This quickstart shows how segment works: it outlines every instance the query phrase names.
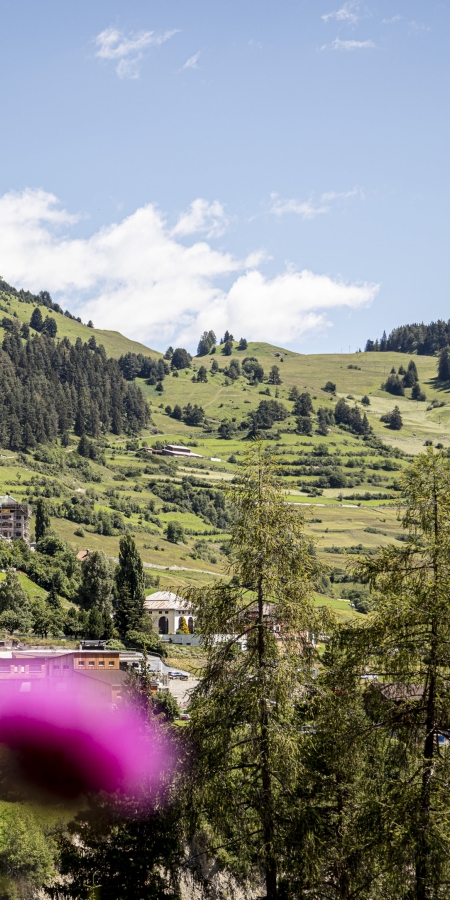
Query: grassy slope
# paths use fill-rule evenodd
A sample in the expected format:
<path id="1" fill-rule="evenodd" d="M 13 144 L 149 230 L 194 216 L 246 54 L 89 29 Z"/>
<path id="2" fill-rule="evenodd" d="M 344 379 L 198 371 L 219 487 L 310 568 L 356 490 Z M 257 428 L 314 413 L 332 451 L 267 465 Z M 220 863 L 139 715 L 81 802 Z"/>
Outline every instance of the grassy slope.
<path id="1" fill-rule="evenodd" d="M 79 336 L 84 343 L 94 334 L 98 343 L 104 345 L 108 356 L 117 358 L 126 352 L 142 353 L 147 356 L 158 357 L 162 354 L 125 337 L 118 332 L 98 329 L 92 329 L 71 319 L 40 306 L 44 319 L 47 314 L 54 318 L 57 323 L 58 331 L 57 338 L 68 337 L 73 344 Z M 19 300 L 17 297 L 0 292 L 0 305 L 8 307 L 8 313 L 0 309 L 0 319 L 8 315 L 12 316 L 15 312 L 21 322 L 29 323 L 34 306 Z M 0 326 L 0 340 L 3 339 L 4 331 Z"/>
<path id="2" fill-rule="evenodd" d="M 450 396 L 435 384 L 436 358 L 415 356 L 421 386 L 427 393 L 427 402 L 419 403 L 386 394 L 380 389 L 392 366 L 407 365 L 409 357 L 398 353 L 310 356 L 288 352 L 265 343 L 250 343 L 246 352 L 232 353 L 240 362 L 246 356 L 257 356 L 267 374 L 273 364 L 279 365 L 282 383 L 278 390 L 279 399 L 291 410 L 288 394 L 293 385 L 312 394 L 314 405 L 331 406 L 330 395 L 321 390 L 328 379 L 337 384 L 337 397 L 353 396 L 352 404 L 368 393 L 371 403 L 367 411 L 371 427 L 384 441 L 413 455 L 422 450 L 426 438 L 450 446 Z M 219 549 L 227 535 L 206 537 L 216 562 L 200 557 L 193 547 L 199 536 L 188 536 L 187 544 L 171 545 L 164 537 L 164 526 L 174 518 L 195 531 L 208 532 L 212 527 L 193 513 L 163 510 L 163 504 L 148 488 L 149 475 L 143 472 L 148 460 L 141 461 L 132 450 L 126 450 L 126 438 L 109 438 L 106 467 L 91 463 L 91 468 L 101 476 L 101 483 L 93 485 L 81 482 L 76 469 L 61 473 L 56 466 L 23 465 L 11 451 L 0 451 L 0 493 L 9 492 L 19 497 L 28 495 L 30 488 L 24 485 L 38 470 L 47 482 L 57 481 L 66 497 L 76 490 L 94 490 L 97 508 L 108 508 L 107 490 L 115 489 L 122 499 L 129 497 L 143 505 L 154 499 L 162 527 L 146 525 L 135 512 L 124 520 L 133 528 L 143 560 L 160 576 L 161 587 L 181 590 L 190 584 L 199 584 L 224 575 L 227 561 Z M 244 377 L 228 384 L 223 373 L 208 376 L 207 384 L 192 383 L 192 376 L 202 363 L 209 369 L 214 357 L 222 369 L 231 361 L 218 350 L 214 356 L 193 360 L 193 369 L 165 378 L 163 394 L 140 382 L 152 407 L 153 421 L 159 432 L 158 439 L 189 442 L 198 453 L 222 460 L 179 463 L 176 481 L 189 472 L 214 486 L 230 480 L 236 472 L 236 465 L 227 459 L 234 453 L 239 461 L 246 447 L 245 432 L 238 432 L 234 440 L 224 441 L 200 428 L 192 428 L 170 418 L 164 411 L 165 405 L 196 403 L 202 406 L 213 428 L 224 418 L 240 420 L 261 401 L 266 384 L 250 387 Z M 374 450 L 360 476 L 364 479 L 358 487 L 340 490 L 324 489 L 322 497 L 312 498 L 299 489 L 297 477 L 284 478 L 287 499 L 304 510 L 308 529 L 317 541 L 318 553 L 328 565 L 344 568 L 355 557 L 346 555 L 345 550 L 358 544 L 371 549 L 395 539 L 400 531 L 395 501 L 352 501 L 353 493 L 388 491 L 398 473 L 379 470 L 382 481 L 376 486 L 366 479 L 378 455 Z M 295 421 L 292 417 L 281 424 L 281 434 L 271 445 L 284 461 L 294 461 L 300 452 L 311 452 L 313 446 L 325 443 L 347 475 L 353 473 L 345 467 L 352 455 L 367 448 L 361 440 L 334 427 L 326 439 L 315 434 L 310 439 L 295 433 Z M 128 351 L 158 354 L 114 332 L 95 331 L 53 312 L 58 324 L 58 336 L 89 338 L 93 334 L 104 343 L 108 353 L 117 357 Z M 111 557 L 117 557 L 119 537 L 107 537 L 84 530 L 84 537 L 75 536 L 76 524 L 62 519 L 53 520 L 57 531 L 76 548 L 104 549 Z M 404 420 L 402 432 L 392 432 L 379 421 L 380 415 L 392 409 L 398 403 Z M 10 302 L 10 314 L 15 310 L 22 321 L 28 321 L 33 307 L 14 298 Z M 335 584 L 332 604 L 340 616 L 351 614 L 348 603 L 339 599 L 340 586 Z M 447 403 L 440 409 L 427 409 L 432 399 Z M 156 440 L 151 428 L 140 437 L 150 443 Z M 129 475 L 117 478 L 118 467 L 129 468 Z M 68 454 L 77 446 L 74 438 Z M 400 470 L 408 460 L 399 460 Z M 339 494 L 349 498 L 340 501 Z"/>

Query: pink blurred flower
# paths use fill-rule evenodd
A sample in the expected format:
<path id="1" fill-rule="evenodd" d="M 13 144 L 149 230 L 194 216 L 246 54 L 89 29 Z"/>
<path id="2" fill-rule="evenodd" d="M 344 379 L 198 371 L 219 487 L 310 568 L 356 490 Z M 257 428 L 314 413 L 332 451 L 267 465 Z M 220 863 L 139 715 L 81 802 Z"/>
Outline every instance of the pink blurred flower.
<path id="1" fill-rule="evenodd" d="M 157 787 L 161 780 L 172 768 L 174 759 L 172 748 L 167 737 L 157 725 L 145 723 L 136 710 L 128 707 L 120 707 L 114 710 L 91 706 L 75 689 L 62 693 L 49 689 L 32 695 L 6 689 L 6 685 L 2 683 L 0 699 L 0 742 L 12 751 L 20 787 L 27 793 L 37 791 L 63 799 L 70 800 L 89 792 L 108 791 L 136 795 Z"/>

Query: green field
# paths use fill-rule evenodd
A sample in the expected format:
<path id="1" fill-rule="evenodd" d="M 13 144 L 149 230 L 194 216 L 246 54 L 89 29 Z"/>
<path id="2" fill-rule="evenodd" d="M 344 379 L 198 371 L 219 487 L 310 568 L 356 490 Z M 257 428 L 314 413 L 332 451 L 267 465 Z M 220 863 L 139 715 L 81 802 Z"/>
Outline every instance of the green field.
<path id="1" fill-rule="evenodd" d="M 436 357 L 414 356 L 421 387 L 428 397 L 424 403 L 388 394 L 380 388 L 393 366 L 408 366 L 409 356 L 397 353 L 368 353 L 307 356 L 262 343 L 250 343 L 244 352 L 234 349 L 232 357 L 224 357 L 219 346 L 215 354 L 193 360 L 192 368 L 165 377 L 162 392 L 138 379 L 151 407 L 152 423 L 136 440 L 106 434 L 103 441 L 104 465 L 89 460 L 89 476 L 76 465 L 78 439 L 73 436 L 68 447 L 39 448 L 33 455 L 0 450 L 0 492 L 33 501 L 45 495 L 54 508 L 53 528 L 76 549 L 103 549 L 111 558 L 117 558 L 121 530 L 105 535 L 97 527 L 61 517 L 59 505 L 84 500 L 95 515 L 120 509 L 124 527 L 131 529 L 148 570 L 159 579 L 160 587 L 179 590 L 227 576 L 226 544 L 229 536 L 225 528 L 217 528 L 206 514 L 160 498 L 161 484 L 179 488 L 188 479 L 199 480 L 201 490 L 218 490 L 234 478 L 248 446 L 247 429 L 238 427 L 231 441 L 220 439 L 216 430 L 223 420 L 234 420 L 237 427 L 262 399 L 277 398 L 289 410 L 289 416 L 266 433 L 267 444 L 278 457 L 286 501 L 295 504 L 302 514 L 328 572 L 345 573 L 361 548 L 375 553 L 377 548 L 402 537 L 398 518 L 399 492 L 395 483 L 413 456 L 424 449 L 425 440 L 450 448 L 450 395 L 436 382 Z M 324 438 L 314 429 L 311 438 L 298 433 L 289 394 L 294 386 L 311 394 L 315 412 L 320 406 L 332 408 L 337 398 L 344 398 L 351 407 L 368 394 L 371 403 L 365 410 L 378 445 L 335 425 Z M 51 313 L 58 323 L 58 336 L 87 339 L 93 334 L 115 358 L 126 352 L 156 353 L 116 333 L 91 329 L 57 313 Z M 142 450 L 158 441 L 188 444 L 206 459 L 161 461 Z M 223 371 L 233 358 L 241 361 L 247 356 L 256 357 L 265 370 L 265 382 L 253 385 L 242 375 L 233 382 Z M 206 418 L 202 427 L 192 427 L 170 417 L 165 408 L 190 403 L 202 406 Z M 340 618 L 354 614 L 347 600 L 340 599 L 341 583 L 332 583 L 325 596 Z M 29 321 L 33 307 L 15 298 L 0 297 L 11 316 L 15 311 L 22 321 Z M 380 416 L 393 409 L 398 404 L 404 423 L 402 431 L 392 431 L 380 421 Z M 169 521 L 179 521 L 185 529 L 185 543 L 172 544 L 165 538 L 165 529 Z M 341 473 L 344 487 L 314 487 L 329 467 Z M 277 387 L 267 385 L 267 376 L 274 363 L 279 367 L 282 383 Z M 201 364 L 207 368 L 207 383 L 192 381 Z M 328 379 L 337 385 L 334 397 L 322 389 Z M 25 585 L 29 593 L 41 593 L 32 583 Z M 210 372 L 213 360 L 218 361 L 219 373 Z"/>

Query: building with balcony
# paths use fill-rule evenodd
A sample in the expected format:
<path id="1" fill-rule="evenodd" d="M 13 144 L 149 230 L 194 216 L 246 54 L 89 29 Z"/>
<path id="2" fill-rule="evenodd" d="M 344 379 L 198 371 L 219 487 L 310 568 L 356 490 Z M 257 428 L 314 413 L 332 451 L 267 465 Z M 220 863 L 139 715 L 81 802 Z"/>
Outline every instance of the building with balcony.
<path id="1" fill-rule="evenodd" d="M 22 538 L 29 544 L 30 539 L 30 528 L 31 508 L 27 503 L 23 503 L 15 499 L 9 495 L 0 496 L 0 537 L 13 541 Z"/>

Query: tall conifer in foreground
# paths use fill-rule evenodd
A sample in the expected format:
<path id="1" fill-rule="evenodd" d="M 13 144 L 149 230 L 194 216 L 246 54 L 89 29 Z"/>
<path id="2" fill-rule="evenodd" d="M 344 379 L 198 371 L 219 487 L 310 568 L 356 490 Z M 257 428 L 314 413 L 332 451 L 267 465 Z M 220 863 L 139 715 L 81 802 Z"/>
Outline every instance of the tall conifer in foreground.
<path id="1" fill-rule="evenodd" d="M 195 751 L 189 784 L 189 804 L 192 831 L 205 833 L 211 854 L 220 846 L 231 866 L 243 876 L 263 875 L 268 900 L 277 899 L 283 870 L 285 825 L 290 816 L 291 795 L 300 764 L 300 745 L 296 720 L 296 704 L 302 702 L 315 653 L 311 640 L 311 633 L 321 628 L 312 603 L 312 581 L 317 565 L 299 513 L 285 502 L 273 458 L 266 454 L 262 442 L 255 442 L 227 495 L 236 510 L 231 540 L 231 581 L 190 591 L 189 598 L 196 608 L 196 627 L 201 632 L 207 658 L 203 676 L 191 702 L 190 734 Z M 248 642 L 245 653 L 236 646 L 243 637 Z M 216 634 L 229 636 L 219 643 Z"/>
<path id="2" fill-rule="evenodd" d="M 357 566 L 357 578 L 369 581 L 378 594 L 377 611 L 365 627 L 343 628 L 331 660 L 329 678 L 341 693 L 347 694 L 351 684 L 359 688 L 367 715 L 366 737 L 369 745 L 371 732 L 384 736 L 384 751 L 372 760 L 371 798 L 359 799 L 366 809 L 370 799 L 376 802 L 378 814 L 374 816 L 371 839 L 366 837 L 365 847 L 380 846 L 378 888 L 374 882 L 368 896 L 407 900 L 437 900 L 448 896 L 450 877 L 450 751 L 440 745 L 450 726 L 450 461 L 446 454 L 429 449 L 415 460 L 403 476 L 405 507 L 402 523 L 409 540 L 400 548 L 391 545 L 380 549 L 379 557 L 368 557 Z M 360 677 L 368 673 L 377 674 L 378 682 L 362 682 Z"/>

